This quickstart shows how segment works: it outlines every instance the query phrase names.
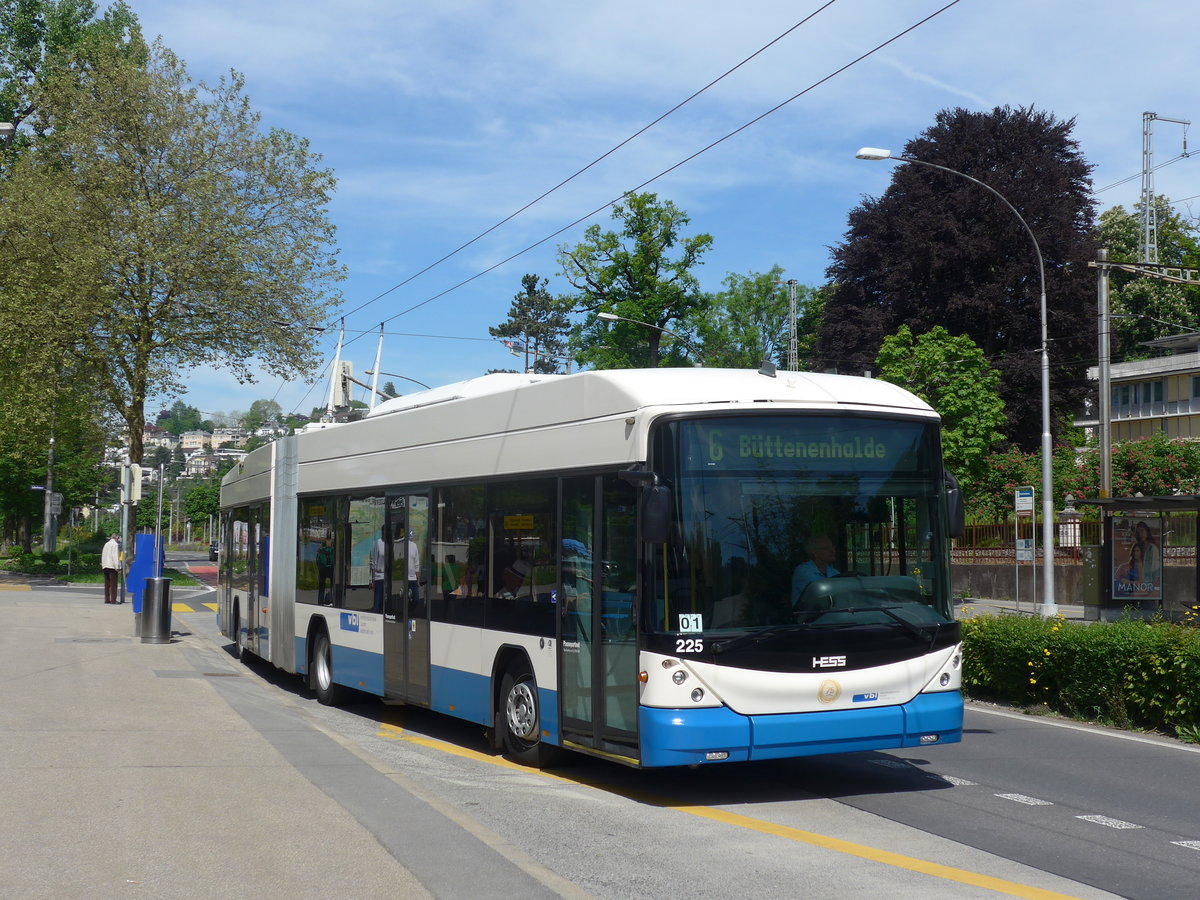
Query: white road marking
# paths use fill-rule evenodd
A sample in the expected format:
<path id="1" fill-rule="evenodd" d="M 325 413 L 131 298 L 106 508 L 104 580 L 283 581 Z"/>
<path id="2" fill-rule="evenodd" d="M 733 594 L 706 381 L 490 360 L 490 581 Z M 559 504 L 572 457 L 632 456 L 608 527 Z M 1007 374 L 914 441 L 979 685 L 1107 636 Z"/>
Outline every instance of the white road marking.
<path id="1" fill-rule="evenodd" d="M 1081 815 L 1076 818 L 1093 823 L 1116 829 L 1141 829 L 1143 826 L 1116 819 L 1101 815 Z"/>
<path id="2" fill-rule="evenodd" d="M 1034 716 L 990 708 L 968 703 L 967 708 L 972 711 L 1019 720 L 1032 724 L 1056 727 L 1088 733 L 1094 735 L 1153 745 L 1165 749 L 1172 749 L 1200 754 L 1200 745 L 1185 744 L 1164 738 L 1156 738 L 1114 731 L 1100 727 L 1065 721 L 1047 717 Z"/>
<path id="3" fill-rule="evenodd" d="M 1191 849 L 1200 851 L 1200 841 L 1174 841 L 1172 844 Z"/>
<path id="4" fill-rule="evenodd" d="M 931 772 L 928 776 L 929 778 L 949 783 L 955 786 L 977 786 L 976 782 L 950 775 L 942 775 Z"/>
<path id="5" fill-rule="evenodd" d="M 998 793 L 994 796 L 1001 798 L 1028 805 L 1035 806 L 1048 806 L 1055 805 L 1051 802 L 1016 793 Z"/>

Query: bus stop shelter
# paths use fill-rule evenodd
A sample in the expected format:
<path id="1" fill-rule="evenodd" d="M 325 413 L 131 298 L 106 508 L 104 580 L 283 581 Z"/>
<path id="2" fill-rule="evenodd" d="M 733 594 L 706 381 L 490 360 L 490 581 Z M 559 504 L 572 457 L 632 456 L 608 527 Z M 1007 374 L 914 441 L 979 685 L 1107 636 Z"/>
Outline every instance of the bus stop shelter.
<path id="1" fill-rule="evenodd" d="M 1097 507 L 1101 513 L 1101 544 L 1082 547 L 1083 565 L 1083 601 L 1086 620 L 1113 620 L 1128 614 L 1149 617 L 1160 614 L 1169 619 L 1179 619 L 1187 612 L 1200 606 L 1200 553 L 1196 552 L 1196 529 L 1194 525 L 1185 533 L 1172 525 L 1171 515 L 1183 513 L 1200 513 L 1200 494 L 1162 496 L 1143 496 L 1077 500 L 1076 504 Z M 1167 565 L 1169 560 L 1181 560 L 1191 556 L 1193 565 Z"/>

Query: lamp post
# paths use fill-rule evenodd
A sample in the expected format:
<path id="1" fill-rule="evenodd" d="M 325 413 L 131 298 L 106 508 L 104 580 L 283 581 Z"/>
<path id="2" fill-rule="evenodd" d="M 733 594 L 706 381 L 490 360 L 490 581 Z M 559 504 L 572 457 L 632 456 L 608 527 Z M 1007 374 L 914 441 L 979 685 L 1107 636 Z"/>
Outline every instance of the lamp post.
<path id="1" fill-rule="evenodd" d="M 701 367 L 700 354 L 692 344 L 680 335 L 670 330 L 660 326 L 607 312 L 597 312 L 598 318 L 608 321 L 624 321 L 654 329 L 679 341 L 692 353 L 695 358 L 694 367 Z"/>
<path id="2" fill-rule="evenodd" d="M 10 122 L 0 122 L 0 140 L 6 140 L 12 137 L 15 133 L 15 125 Z"/>
<path id="3" fill-rule="evenodd" d="M 1007 198 L 985 182 L 957 170 L 914 158 L 896 155 L 885 149 L 865 147 L 856 152 L 856 159 L 881 160 L 891 159 L 928 167 L 961 177 L 987 190 L 996 197 L 1013 213 L 1029 236 L 1037 259 L 1040 289 L 1042 435 L 1041 440 L 1043 532 L 1043 560 L 1044 564 L 1043 599 L 1040 611 L 1043 616 L 1050 617 L 1057 613 L 1054 589 L 1054 521 L 1052 455 L 1053 451 L 1050 427 L 1050 388 L 1046 293 L 1043 257 L 1036 237 L 1026 221 Z"/>

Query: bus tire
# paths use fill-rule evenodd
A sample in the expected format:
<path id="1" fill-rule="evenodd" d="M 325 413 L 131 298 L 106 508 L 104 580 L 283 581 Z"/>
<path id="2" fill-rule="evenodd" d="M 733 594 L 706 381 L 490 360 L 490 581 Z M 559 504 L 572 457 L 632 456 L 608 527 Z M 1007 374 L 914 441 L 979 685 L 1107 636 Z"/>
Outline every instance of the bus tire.
<path id="1" fill-rule="evenodd" d="M 343 687 L 334 682 L 331 645 L 327 632 L 322 628 L 314 634 L 309 664 L 310 684 L 315 692 L 318 702 L 327 706 L 337 706 L 342 702 L 344 695 Z"/>
<path id="2" fill-rule="evenodd" d="M 533 675 L 526 666 L 520 665 L 507 669 L 502 679 L 498 710 L 495 718 L 499 741 L 506 756 L 516 762 L 540 768 L 544 768 L 554 764 L 558 757 L 557 748 L 548 745 L 541 739 L 540 720 L 540 709 L 537 686 Z"/>

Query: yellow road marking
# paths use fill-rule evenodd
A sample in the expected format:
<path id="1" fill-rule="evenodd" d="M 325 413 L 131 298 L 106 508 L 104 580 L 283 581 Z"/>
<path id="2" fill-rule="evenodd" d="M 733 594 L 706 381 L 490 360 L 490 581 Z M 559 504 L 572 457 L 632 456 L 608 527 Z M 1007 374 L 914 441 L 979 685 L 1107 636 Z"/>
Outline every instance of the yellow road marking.
<path id="1" fill-rule="evenodd" d="M 218 604 L 216 603 L 207 602 L 202 604 L 206 608 L 213 612 L 216 612 L 218 608 Z"/>
<path id="2" fill-rule="evenodd" d="M 0 584 L 0 591 L 30 591 L 30 585 L 18 584 L 9 585 L 5 584 Z"/>
<path id="3" fill-rule="evenodd" d="M 916 858 L 886 850 L 710 807 L 678 805 L 668 799 L 624 791 L 605 784 L 560 776 L 438 740 L 406 734 L 403 728 L 382 722 L 376 737 L 404 741 L 459 756 L 526 773 L 539 775 L 549 780 L 591 787 L 702 818 L 779 837 L 832 851 L 946 880 L 983 888 L 1010 896 L 1035 900 L 1075 900 L 1072 896 Z"/>
<path id="4" fill-rule="evenodd" d="M 190 605 L 178 602 L 172 603 L 172 611 L 179 613 L 187 613 L 194 612 L 193 608 Z"/>

